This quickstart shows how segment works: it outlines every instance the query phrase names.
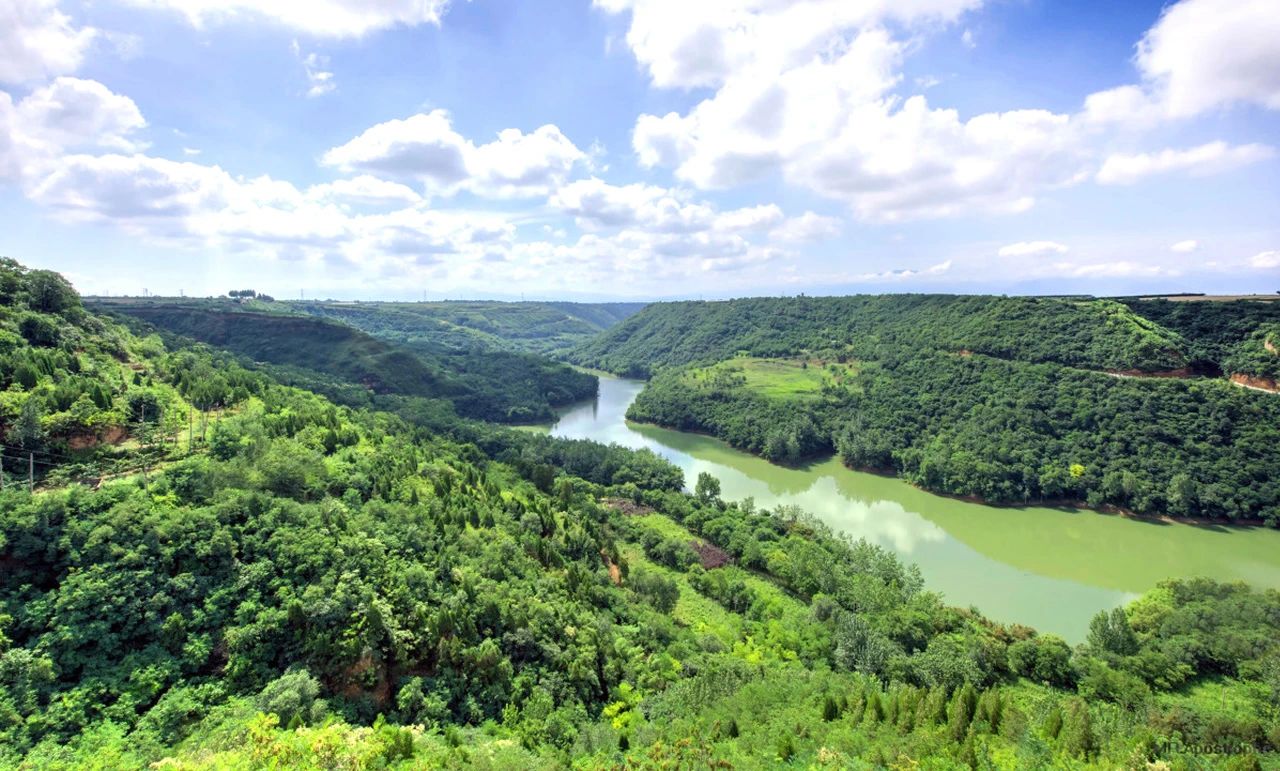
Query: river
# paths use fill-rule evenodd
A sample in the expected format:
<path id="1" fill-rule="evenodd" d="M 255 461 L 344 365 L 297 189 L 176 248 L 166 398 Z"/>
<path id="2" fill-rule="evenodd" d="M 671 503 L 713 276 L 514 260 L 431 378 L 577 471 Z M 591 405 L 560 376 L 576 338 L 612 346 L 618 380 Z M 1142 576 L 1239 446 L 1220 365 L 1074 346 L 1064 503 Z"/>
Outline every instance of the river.
<path id="1" fill-rule="evenodd" d="M 848 470 L 834 458 L 797 469 L 778 466 L 734 449 L 717 439 L 625 421 L 626 410 L 644 385 L 641 381 L 601 377 L 597 400 L 568 408 L 550 430 L 553 435 L 652 449 L 681 468 L 689 485 L 703 471 L 719 478 L 726 501 L 752 497 L 759 507 L 794 504 L 819 517 L 835 530 L 882 545 L 920 567 L 929 588 L 942 593 L 949 604 L 975 607 L 991 619 L 1025 624 L 1075 643 L 1084 640 L 1090 619 L 1099 610 L 1123 604 L 1167 578 L 1205 576 L 1280 589 L 1280 530 L 1153 523 L 1069 508 L 995 507 L 928 494 L 898 479 Z"/>

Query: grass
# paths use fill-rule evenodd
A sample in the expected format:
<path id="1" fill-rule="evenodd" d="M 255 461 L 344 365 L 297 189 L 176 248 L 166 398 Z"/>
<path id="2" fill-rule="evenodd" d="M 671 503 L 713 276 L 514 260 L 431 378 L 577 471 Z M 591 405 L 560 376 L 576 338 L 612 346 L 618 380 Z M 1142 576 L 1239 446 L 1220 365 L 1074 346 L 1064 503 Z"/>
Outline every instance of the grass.
<path id="1" fill-rule="evenodd" d="M 859 362 L 842 363 L 812 359 L 759 358 L 741 356 L 707 367 L 690 369 L 684 376 L 686 382 L 695 387 L 722 389 L 727 388 L 744 388 L 766 398 L 782 400 L 810 400 L 818 398 L 825 384 L 842 385 L 852 380 L 860 370 Z"/>
<path id="2" fill-rule="evenodd" d="M 720 604 L 696 591 L 689 583 L 686 574 L 672 570 L 649 560 L 639 546 L 627 544 L 622 549 L 622 553 L 631 569 L 640 567 L 672 579 L 679 587 L 679 597 L 672 616 L 676 622 L 699 634 L 710 634 L 716 637 L 727 647 L 742 639 L 743 621 L 741 617 L 727 610 Z M 672 521 L 675 528 L 680 526 Z"/>
<path id="3" fill-rule="evenodd" d="M 680 524 L 665 515 L 656 512 L 635 518 L 633 519 L 647 528 L 655 531 L 663 537 L 688 542 L 702 543 L 703 539 L 698 538 Z"/>

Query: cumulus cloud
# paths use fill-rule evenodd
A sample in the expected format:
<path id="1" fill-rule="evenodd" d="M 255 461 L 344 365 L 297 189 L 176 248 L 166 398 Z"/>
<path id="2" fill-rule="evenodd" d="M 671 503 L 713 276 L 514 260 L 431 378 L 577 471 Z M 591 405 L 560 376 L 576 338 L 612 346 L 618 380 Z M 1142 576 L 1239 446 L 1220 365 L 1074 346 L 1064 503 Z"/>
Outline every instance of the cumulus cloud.
<path id="1" fill-rule="evenodd" d="M 126 0 L 136 6 L 169 10 L 181 13 L 196 27 L 207 23 L 236 21 L 273 23 L 308 35 L 337 38 L 362 36 L 371 32 L 399 26 L 439 24 L 450 0 L 382 0 L 375 2 L 360 0 L 310 0 L 304 3 L 293 0 Z"/>
<path id="2" fill-rule="evenodd" d="M 1000 248 L 997 254 L 1001 257 L 1023 257 L 1040 256 L 1050 254 L 1062 254 L 1070 251 L 1067 245 L 1051 241 L 1030 241 L 1013 243 Z"/>
<path id="3" fill-rule="evenodd" d="M 21 180 L 40 174 L 55 159 L 69 151 L 93 149 L 132 151 L 142 146 L 132 135 L 147 125 L 135 103 L 126 97 L 113 93 L 99 82 L 68 77 L 59 77 L 49 84 L 35 90 L 16 103 L 9 94 L 0 91 L 0 177 Z"/>
<path id="4" fill-rule="evenodd" d="M 641 165 L 671 167 L 679 178 L 702 189 L 728 188 L 779 175 L 792 184 L 847 203 L 862 220 L 891 221 L 950 216 L 966 212 L 1016 212 L 1028 209 L 1042 190 L 1079 181 L 1087 168 L 1071 117 L 1042 110 L 1017 110 L 961 118 L 957 111 L 931 107 L 922 95 L 900 100 L 892 91 L 899 83 L 907 44 L 895 38 L 882 23 L 891 20 L 906 24 L 927 20 L 953 21 L 977 2 L 841 3 L 816 0 L 786 4 L 726 0 L 690 11 L 689 4 L 652 0 L 607 0 L 598 4 L 611 11 L 631 11 L 628 44 L 656 86 L 715 88 L 715 92 L 687 112 L 639 116 L 633 134 L 633 146 Z"/>
<path id="5" fill-rule="evenodd" d="M 1184 0 L 1167 6 L 1159 19 L 1139 42 L 1134 62 L 1142 79 L 1140 84 L 1126 85 L 1090 95 L 1086 100 L 1084 114 L 1090 122 L 1102 124 L 1113 123 L 1132 128 L 1144 128 L 1161 120 L 1183 118 L 1238 104 L 1252 104 L 1271 109 L 1280 109 L 1280 50 L 1274 43 L 1280 36 L 1280 17 L 1272 0 Z"/>
<path id="6" fill-rule="evenodd" d="M 28 196 L 36 202 L 54 209 L 67 218 L 79 221 L 114 221 L 142 233 L 148 225 L 169 236 L 185 230 L 179 224 L 167 224 L 228 205 L 235 184 L 231 177 L 218 167 L 141 156 L 76 154 L 59 158 L 48 173 L 29 187 Z"/>
<path id="7" fill-rule="evenodd" d="M 1270 109 L 1280 109 L 1280 48 L 1275 44 L 1280 37 L 1280 16 L 1273 0 L 1183 0 L 1166 8 L 1157 24 L 1148 31 L 1139 45 L 1136 64 L 1172 116 L 1181 117 L 1193 115 L 1215 107 L 1239 103 L 1254 103 Z"/>
<path id="8" fill-rule="evenodd" d="M 1280 251 L 1271 250 L 1259 253 L 1250 258 L 1249 263 L 1251 267 L 1258 269 L 1271 269 L 1280 268 Z"/>
<path id="9" fill-rule="evenodd" d="M 578 243 L 625 265 L 645 264 L 654 270 L 671 269 L 679 263 L 696 259 L 702 270 L 729 271 L 761 264 L 787 254 L 786 244 L 820 238 L 834 228 L 833 221 L 810 212 L 789 219 L 777 205 L 767 204 L 722 211 L 708 202 L 694 200 L 688 191 L 643 184 L 613 185 L 594 177 L 566 184 L 547 201 L 552 209 L 574 217 L 584 236 Z"/>
<path id="10" fill-rule="evenodd" d="M 820 215 L 810 211 L 798 216 L 790 218 L 778 225 L 772 232 L 774 239 L 781 242 L 797 243 L 814 242 L 836 237 L 842 231 L 842 222 L 837 218 Z"/>
<path id="11" fill-rule="evenodd" d="M 128 97 L 114 93 L 97 81 L 60 76 L 50 84 L 35 90 L 20 102 L 17 108 L 17 117 L 22 132 L 34 143 L 65 149 L 89 146 L 128 150 L 134 149 L 137 143 L 129 136 L 147 125 L 136 104 Z"/>
<path id="12" fill-rule="evenodd" d="M 68 16 L 58 9 L 56 0 L 5 0 L 0 6 L 0 83 L 21 84 L 42 81 L 52 76 L 74 72 L 79 66 L 97 31 L 88 27 L 76 27 Z"/>
<path id="13" fill-rule="evenodd" d="M 1199 247 L 1198 241 L 1194 240 L 1184 240 L 1172 244 L 1170 248 L 1173 252 L 1186 254 L 1197 251 Z"/>
<path id="14" fill-rule="evenodd" d="M 1220 140 L 1184 150 L 1166 149 L 1156 153 L 1143 153 L 1131 155 L 1117 154 L 1109 156 L 1096 174 L 1096 180 L 1103 185 L 1125 185 L 1135 183 L 1148 176 L 1174 172 L 1184 172 L 1199 176 L 1223 172 L 1272 158 L 1275 154 L 1274 149 L 1262 144 L 1251 144 L 1231 146 Z"/>
<path id="15" fill-rule="evenodd" d="M 662 87 L 719 87 L 758 63 L 776 71 L 791 69 L 829 51 L 834 32 L 870 27 L 886 22 L 908 24 L 925 21 L 948 22 L 981 5 L 981 0 L 875 0 L 853 3 L 842 0 L 798 0 L 787 4 L 765 0 L 720 0 L 692 3 L 677 0 L 595 0 L 596 5 L 611 13 L 631 12 L 631 19 L 626 41 L 638 60 L 646 69 L 654 85 Z"/>
<path id="16" fill-rule="evenodd" d="M 515 128 L 502 131 L 494 142 L 477 145 L 454 130 L 447 110 L 437 110 L 377 124 L 343 145 L 329 150 L 322 158 L 323 164 L 347 170 L 420 181 L 429 192 L 450 195 L 464 189 L 483 195 L 498 197 L 539 197 L 562 185 L 576 165 L 588 157 L 553 125 L 544 125 L 528 135 Z"/>

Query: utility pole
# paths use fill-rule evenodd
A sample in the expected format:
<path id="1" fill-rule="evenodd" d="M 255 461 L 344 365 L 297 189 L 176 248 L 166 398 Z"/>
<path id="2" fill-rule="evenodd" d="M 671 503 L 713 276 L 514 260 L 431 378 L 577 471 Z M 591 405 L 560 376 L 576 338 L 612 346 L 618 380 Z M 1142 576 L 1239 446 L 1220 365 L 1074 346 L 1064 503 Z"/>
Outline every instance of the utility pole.
<path id="1" fill-rule="evenodd" d="M 194 420 L 193 411 L 191 407 L 189 407 L 189 444 L 188 453 L 191 454 L 193 450 L 193 442 Z"/>

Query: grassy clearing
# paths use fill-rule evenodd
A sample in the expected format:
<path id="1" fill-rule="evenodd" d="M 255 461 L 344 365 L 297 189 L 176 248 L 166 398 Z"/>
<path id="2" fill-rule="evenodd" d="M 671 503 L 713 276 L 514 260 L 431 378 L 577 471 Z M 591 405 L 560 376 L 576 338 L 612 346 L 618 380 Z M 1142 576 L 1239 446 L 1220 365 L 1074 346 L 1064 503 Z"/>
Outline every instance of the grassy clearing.
<path id="1" fill-rule="evenodd" d="M 689 542 L 702 543 L 703 541 L 674 520 L 657 512 L 635 518 L 635 521 L 656 532 L 665 538 L 669 538 Z"/>
<path id="2" fill-rule="evenodd" d="M 696 591 L 689 583 L 686 574 L 672 570 L 649 560 L 639 546 L 627 544 L 622 549 L 622 554 L 632 570 L 638 567 L 663 575 L 675 581 L 679 589 L 679 598 L 672 615 L 675 621 L 699 634 L 710 634 L 717 637 L 727 648 L 743 638 L 743 618 L 727 610 L 720 604 Z"/>
<path id="3" fill-rule="evenodd" d="M 707 367 L 690 369 L 685 375 L 685 379 L 691 386 L 716 389 L 743 388 L 770 399 L 791 400 L 818 399 L 824 385 L 847 385 L 861 371 L 859 362 L 843 363 L 813 359 L 754 358 L 741 356 Z"/>

